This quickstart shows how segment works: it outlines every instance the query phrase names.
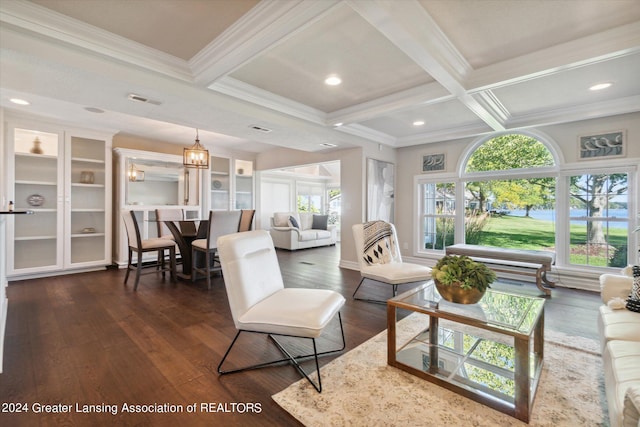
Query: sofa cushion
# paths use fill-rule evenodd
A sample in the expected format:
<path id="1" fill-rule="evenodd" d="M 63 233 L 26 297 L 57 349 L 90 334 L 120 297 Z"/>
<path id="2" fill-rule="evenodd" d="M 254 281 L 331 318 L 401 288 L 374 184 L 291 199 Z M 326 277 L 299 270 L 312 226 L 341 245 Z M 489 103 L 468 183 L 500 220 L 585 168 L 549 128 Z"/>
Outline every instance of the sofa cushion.
<path id="1" fill-rule="evenodd" d="M 314 214 L 311 228 L 317 230 L 327 230 L 328 226 L 328 215 L 318 215 Z"/>
<path id="2" fill-rule="evenodd" d="M 316 240 L 317 238 L 317 234 L 316 230 L 301 230 L 299 233 L 299 241 L 309 241 Z"/>
<path id="3" fill-rule="evenodd" d="M 636 387 L 640 386 L 640 349 L 640 342 L 618 340 L 608 342 L 603 356 L 605 384 L 605 388 L 609 410 L 610 421 L 612 426 L 622 426 L 623 422 L 622 418 L 624 410 L 625 397 L 627 390 L 631 387 Z"/>
<path id="4" fill-rule="evenodd" d="M 601 324 L 599 326 L 603 341 L 603 345 L 607 342 L 613 340 L 618 340 L 635 341 L 640 342 L 640 314 L 625 309 L 615 310 L 603 304 L 600 308 L 600 316 L 599 320 Z"/>
<path id="5" fill-rule="evenodd" d="M 312 229 L 313 215 L 312 213 L 302 212 L 299 213 L 300 222 L 300 226 L 301 230 L 308 230 Z"/>
<path id="6" fill-rule="evenodd" d="M 297 219 L 293 216 L 289 216 L 289 222 L 292 227 L 296 228 L 300 228 L 300 225 Z"/>
<path id="7" fill-rule="evenodd" d="M 326 230 L 316 230 L 314 229 L 317 235 L 317 239 L 327 239 L 332 237 L 332 233 L 330 231 Z"/>

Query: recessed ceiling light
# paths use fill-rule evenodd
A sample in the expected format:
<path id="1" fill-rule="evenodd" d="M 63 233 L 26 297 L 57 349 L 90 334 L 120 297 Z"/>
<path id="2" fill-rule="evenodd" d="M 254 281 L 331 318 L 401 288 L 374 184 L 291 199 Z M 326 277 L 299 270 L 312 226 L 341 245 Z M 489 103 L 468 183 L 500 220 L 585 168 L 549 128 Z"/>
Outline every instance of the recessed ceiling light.
<path id="1" fill-rule="evenodd" d="M 337 145 L 332 143 L 325 143 L 327 142 L 319 144 L 322 146 L 329 147 L 337 147 Z"/>
<path id="2" fill-rule="evenodd" d="M 341 84 L 342 81 L 340 77 L 336 75 L 329 75 L 325 80 L 325 84 L 332 86 L 335 86 Z"/>
<path id="3" fill-rule="evenodd" d="M 341 122 L 337 123 L 334 124 L 335 127 L 339 127 L 343 125 L 343 123 Z"/>
<path id="4" fill-rule="evenodd" d="M 592 91 L 596 91 L 605 89 L 610 87 L 614 84 L 610 82 L 605 82 L 603 83 L 599 83 L 594 85 L 589 88 Z"/>
<path id="5" fill-rule="evenodd" d="M 99 113 L 104 113 L 104 110 L 94 107 L 85 107 L 84 109 L 89 112 L 96 113 L 101 114 Z"/>
<path id="6" fill-rule="evenodd" d="M 16 98 L 11 98 L 10 101 L 11 102 L 15 104 L 25 106 L 30 105 L 30 102 L 22 99 Z"/>
<path id="7" fill-rule="evenodd" d="M 413 124 L 415 126 L 421 126 L 425 124 L 425 122 L 421 120 L 417 120 L 419 121 L 414 121 Z"/>

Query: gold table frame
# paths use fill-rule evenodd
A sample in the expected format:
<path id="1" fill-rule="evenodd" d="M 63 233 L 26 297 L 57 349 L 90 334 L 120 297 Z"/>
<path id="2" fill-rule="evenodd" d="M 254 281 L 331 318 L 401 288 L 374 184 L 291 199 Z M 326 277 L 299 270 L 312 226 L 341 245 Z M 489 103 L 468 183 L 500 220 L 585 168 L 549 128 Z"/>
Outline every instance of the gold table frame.
<path id="1" fill-rule="evenodd" d="M 478 304 L 469 305 L 449 303 L 441 299 L 432 281 L 390 299 L 387 303 L 388 343 L 388 364 L 402 370 L 528 423 L 530 419 L 534 399 L 543 365 L 544 353 L 544 298 L 526 296 L 489 290 Z M 502 399 L 486 393 L 469 382 L 460 382 L 455 372 L 447 372 L 438 366 L 438 352 L 445 350 L 438 341 L 439 319 L 445 319 L 457 324 L 467 325 L 494 333 L 513 337 L 514 361 L 513 380 L 515 384 L 515 391 L 513 399 Z M 429 315 L 428 342 L 424 343 L 429 349 L 429 365 L 427 369 L 418 368 L 402 362 L 397 357 L 404 347 L 397 348 L 396 328 L 398 308 Z M 501 307 L 493 302 L 498 300 L 507 301 L 513 305 L 523 307 L 517 318 L 504 320 L 504 313 L 500 313 Z M 416 339 L 416 335 L 409 343 Z"/>

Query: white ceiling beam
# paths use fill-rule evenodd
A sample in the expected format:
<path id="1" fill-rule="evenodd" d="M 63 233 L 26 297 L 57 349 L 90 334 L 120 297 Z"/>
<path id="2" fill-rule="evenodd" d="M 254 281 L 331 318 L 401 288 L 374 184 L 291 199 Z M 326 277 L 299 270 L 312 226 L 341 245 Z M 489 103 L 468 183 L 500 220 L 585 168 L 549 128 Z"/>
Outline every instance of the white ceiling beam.
<path id="1" fill-rule="evenodd" d="M 392 147 L 396 147 L 397 140 L 395 137 L 379 131 L 377 131 L 368 127 L 353 123 L 348 125 L 335 127 L 335 130 L 351 135 L 360 137 L 370 141 L 381 143 Z"/>
<path id="2" fill-rule="evenodd" d="M 398 138 L 396 143 L 396 147 L 405 147 L 429 143 L 439 142 L 456 139 L 472 137 L 492 132 L 486 125 L 480 124 L 470 124 L 468 125 L 460 125 L 453 128 L 447 128 L 439 129 L 415 135 Z"/>
<path id="3" fill-rule="evenodd" d="M 472 93 L 489 89 L 493 89 L 558 73 L 596 63 L 640 52 L 640 22 L 636 22 L 561 44 L 535 52 L 490 65 L 471 72 L 466 84 L 467 90 Z"/>
<path id="4" fill-rule="evenodd" d="M 311 0 L 271 0 L 260 2 L 246 14 L 192 58 L 189 62 L 196 82 L 205 86 L 210 86 L 218 79 L 231 73 L 252 59 L 281 42 L 293 36 L 323 16 L 334 7 L 339 4 L 338 0 L 315 1 Z"/>
<path id="5" fill-rule="evenodd" d="M 299 118 L 318 124 L 326 125 L 327 117 L 326 113 L 316 109 L 251 85 L 228 76 L 221 78 L 209 86 L 210 89 L 233 97 Z"/>
<path id="6" fill-rule="evenodd" d="M 504 130 L 504 124 L 501 120 L 500 113 L 489 109 L 467 93 L 464 83 L 472 68 L 449 40 L 422 6 L 415 0 L 407 0 L 402 2 L 402 7 L 398 7 L 398 3 L 393 1 L 353 0 L 347 0 L 348 4 L 409 57 L 494 130 Z"/>
<path id="7" fill-rule="evenodd" d="M 628 97 L 612 100 L 552 110 L 518 116 L 509 120 L 508 125 L 508 129 L 538 126 L 543 126 L 571 122 L 636 112 L 640 111 L 640 94 Z"/>
<path id="8" fill-rule="evenodd" d="M 410 108 L 415 108 L 417 104 L 422 106 L 447 101 L 455 98 L 437 82 L 433 82 L 379 98 L 332 112 L 327 115 L 327 125 L 334 125 L 338 123 L 347 124 L 357 122 L 361 122 L 392 113 L 404 110 Z"/>
<path id="9" fill-rule="evenodd" d="M 190 69 L 187 62 L 173 56 L 69 17 L 27 1 L 4 1 L 0 10 L 0 22 L 7 27 L 18 28 L 29 33 L 33 33 L 88 51 L 134 65 L 185 81 L 193 81 Z"/>

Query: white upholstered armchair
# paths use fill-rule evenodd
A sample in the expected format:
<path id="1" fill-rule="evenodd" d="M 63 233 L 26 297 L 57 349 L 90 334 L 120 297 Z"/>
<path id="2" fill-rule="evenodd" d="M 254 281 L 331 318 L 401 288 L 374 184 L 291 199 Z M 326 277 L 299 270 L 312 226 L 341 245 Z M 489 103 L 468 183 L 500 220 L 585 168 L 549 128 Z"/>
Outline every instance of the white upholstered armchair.
<path id="1" fill-rule="evenodd" d="M 259 230 L 222 236 L 218 239 L 217 245 L 231 312 L 237 331 L 236 335 L 218 366 L 218 371 L 221 375 L 269 366 L 283 362 L 289 362 L 321 393 L 322 387 L 318 357 L 344 350 L 345 345 L 344 334 L 340 311 L 346 299 L 335 291 L 323 289 L 284 288 L 276 253 L 271 237 L 267 231 Z M 242 332 L 267 334 L 286 358 L 250 366 L 225 370 L 222 367 Z M 342 348 L 323 352 L 317 352 L 316 341 L 329 323 L 337 315 L 339 321 L 342 338 Z M 313 353 L 297 356 L 291 355 L 274 336 L 287 336 L 311 339 Z M 298 363 L 302 359 L 312 358 L 316 359 L 317 383 L 314 383 Z"/>
<path id="2" fill-rule="evenodd" d="M 362 278 L 353 295 L 353 299 L 384 303 L 386 302 L 374 299 L 357 298 L 356 295 L 366 278 L 392 286 L 392 295 L 396 297 L 398 285 L 407 283 L 425 281 L 431 279 L 431 268 L 416 264 L 403 262 L 399 248 L 396 232 L 395 225 L 381 221 L 376 221 L 363 224 L 356 224 L 352 226 L 356 249 Z M 385 242 L 386 245 L 375 246 L 381 242 Z"/>

